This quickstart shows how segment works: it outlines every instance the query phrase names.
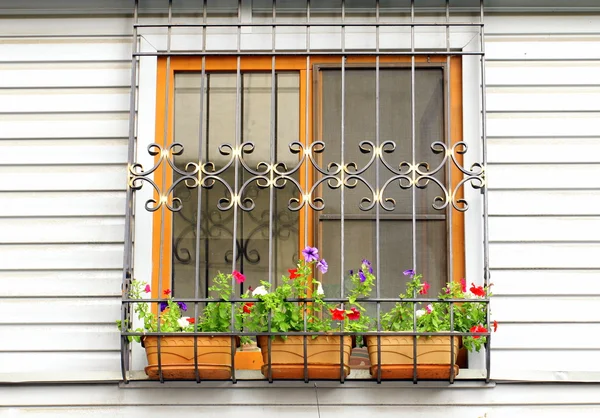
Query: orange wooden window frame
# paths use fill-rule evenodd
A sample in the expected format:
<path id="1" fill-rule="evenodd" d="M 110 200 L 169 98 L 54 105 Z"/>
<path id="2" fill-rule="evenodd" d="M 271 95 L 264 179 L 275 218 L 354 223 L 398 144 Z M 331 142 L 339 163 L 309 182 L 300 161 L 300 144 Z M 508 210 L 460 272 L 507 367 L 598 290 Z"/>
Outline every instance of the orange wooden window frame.
<path id="1" fill-rule="evenodd" d="M 176 56 L 170 58 L 168 67 L 166 57 L 159 57 L 157 66 L 156 143 L 166 149 L 173 141 L 174 84 L 176 72 L 200 72 L 202 68 L 202 58 L 197 56 L 191 57 Z M 313 76 L 312 64 L 341 64 L 341 56 L 325 56 L 311 57 L 311 66 L 309 70 L 308 85 L 306 75 L 306 56 L 280 57 L 276 59 L 276 71 L 297 71 L 300 75 L 300 139 L 305 145 L 312 143 L 313 133 Z M 172 248 L 171 240 L 173 217 L 169 210 L 158 210 L 153 214 L 152 255 L 153 259 L 152 280 L 152 298 L 159 298 L 157 288 L 160 279 L 163 290 L 171 288 Z M 461 141 L 463 129 L 462 98 L 462 59 L 456 56 L 450 58 L 450 90 L 451 144 Z M 453 241 L 450 248 L 454 252 L 453 261 L 454 281 L 465 276 L 464 225 L 464 213 L 455 211 L 452 218 Z M 237 57 L 233 56 L 222 57 L 213 56 L 205 58 L 205 72 L 237 72 Z M 245 72 L 271 72 L 272 60 L 270 56 L 240 57 L 240 71 Z M 346 59 L 347 66 L 355 64 L 375 64 L 375 56 L 351 56 Z M 380 56 L 380 64 L 410 63 L 411 58 L 406 56 Z M 172 172 L 162 165 L 154 173 L 160 187 L 164 174 L 168 186 L 172 181 Z M 443 56 L 422 57 L 414 57 L 417 65 L 424 63 L 447 63 L 447 58 Z M 304 237 L 304 228 L 299 228 L 299 243 L 313 243 L 314 228 L 308 228 L 308 236 Z M 462 173 L 456 167 L 452 167 L 451 174 L 452 190 L 462 178 Z M 311 210 L 306 220 L 303 209 L 300 213 L 300 225 L 315 223 Z M 160 275 L 157 266 L 162 251 L 163 264 Z M 457 154 L 457 159 L 462 165 L 462 156 Z M 164 243 L 161 247 L 161 232 Z M 308 133 L 306 129 L 308 117 Z M 167 67 L 169 71 L 167 79 Z M 167 80 L 169 88 L 167 92 Z"/>

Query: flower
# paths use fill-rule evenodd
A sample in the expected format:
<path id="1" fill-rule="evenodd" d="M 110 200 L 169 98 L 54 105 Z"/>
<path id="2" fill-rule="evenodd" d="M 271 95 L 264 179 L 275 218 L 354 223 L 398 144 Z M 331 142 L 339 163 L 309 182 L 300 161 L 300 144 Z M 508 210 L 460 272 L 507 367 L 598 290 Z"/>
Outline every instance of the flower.
<path id="1" fill-rule="evenodd" d="M 360 311 L 359 311 L 354 307 L 353 307 L 349 310 L 351 311 L 346 311 L 346 315 L 349 320 L 356 320 L 360 319 Z"/>
<path id="2" fill-rule="evenodd" d="M 322 274 L 325 274 L 328 270 L 328 265 L 324 258 L 318 261 L 316 265 L 319 270 Z"/>
<path id="3" fill-rule="evenodd" d="M 427 295 L 428 291 L 430 287 L 429 283 L 428 282 L 424 282 L 420 291 L 419 290 L 419 294 L 426 295 Z"/>
<path id="4" fill-rule="evenodd" d="M 186 318 L 189 324 L 194 324 L 195 322 L 195 318 L 188 317 Z"/>
<path id="5" fill-rule="evenodd" d="M 236 270 L 235 269 L 232 273 L 233 276 L 238 284 L 240 284 L 244 282 L 245 281 L 245 277 L 243 274 Z"/>
<path id="6" fill-rule="evenodd" d="M 415 275 L 415 271 L 411 269 L 410 269 L 403 271 L 403 275 L 408 276 L 413 276 Z"/>
<path id="7" fill-rule="evenodd" d="M 251 309 L 254 305 L 254 303 L 252 302 L 248 302 L 243 305 L 243 312 L 247 314 L 249 314 L 251 313 Z"/>
<path id="8" fill-rule="evenodd" d="M 494 332 L 496 332 L 498 327 L 498 324 L 496 320 L 494 320 L 493 323 L 493 328 Z"/>
<path id="9" fill-rule="evenodd" d="M 373 270 L 372 265 L 370 261 L 366 259 L 363 259 L 362 262 L 363 268 L 367 269 L 371 275 L 372 273 L 373 275 Z"/>
<path id="10" fill-rule="evenodd" d="M 330 309 L 330 311 L 332 314 L 332 319 L 335 320 L 344 320 L 344 318 L 345 310 L 338 308 L 333 308 L 335 309 Z"/>
<path id="11" fill-rule="evenodd" d="M 466 291 L 467 287 L 466 283 L 466 279 L 464 278 L 463 277 L 460 281 L 461 285 L 461 290 L 464 294 Z"/>
<path id="12" fill-rule="evenodd" d="M 358 274 L 360 278 L 360 282 L 363 283 L 366 281 L 366 277 L 362 270 L 361 271 L 360 269 Z"/>
<path id="13" fill-rule="evenodd" d="M 178 305 L 181 310 L 186 311 L 187 311 L 187 305 L 183 302 L 177 302 Z"/>
<path id="14" fill-rule="evenodd" d="M 161 312 L 165 310 L 168 307 L 168 303 L 166 302 L 160 302 L 160 310 Z"/>
<path id="15" fill-rule="evenodd" d="M 426 310 L 427 314 L 431 314 L 432 313 L 434 309 L 432 304 L 428 304 L 426 307 Z"/>
<path id="16" fill-rule="evenodd" d="M 151 291 L 150 285 L 148 284 L 146 284 L 144 291 L 146 293 L 150 293 Z"/>
<path id="17" fill-rule="evenodd" d="M 417 319 L 421 317 L 426 314 L 426 311 L 422 309 L 416 311 L 416 315 Z"/>
<path id="18" fill-rule="evenodd" d="M 473 282 L 472 285 L 470 289 L 471 293 L 475 295 L 476 296 L 485 297 L 486 293 L 483 287 L 481 286 L 475 286 Z"/>
<path id="19" fill-rule="evenodd" d="M 302 252 L 303 256 L 304 256 L 305 262 L 309 263 L 310 262 L 317 261 L 318 259 L 318 249 L 314 247 L 307 246 Z"/>
<path id="20" fill-rule="evenodd" d="M 163 293 L 165 296 L 169 296 L 171 294 L 171 290 L 169 289 L 167 289 L 163 291 Z"/>
<path id="21" fill-rule="evenodd" d="M 289 278 L 293 280 L 301 276 L 297 274 L 297 269 L 288 269 L 289 274 Z"/>
<path id="22" fill-rule="evenodd" d="M 185 328 L 189 326 L 190 322 L 188 321 L 189 317 L 182 317 L 177 320 L 178 325 L 182 328 Z"/>
<path id="23" fill-rule="evenodd" d="M 253 290 L 252 295 L 254 297 L 263 295 L 267 295 L 268 293 L 267 289 L 263 285 L 259 286 L 255 289 Z"/>
<path id="24" fill-rule="evenodd" d="M 350 277 L 351 276 L 355 273 L 353 273 L 353 269 L 349 270 Z"/>
<path id="25" fill-rule="evenodd" d="M 470 328 L 470 332 L 477 333 L 484 333 L 489 331 L 484 327 L 480 325 L 476 325 Z M 479 339 L 481 337 L 477 335 L 472 337 L 475 339 Z"/>
<path id="26" fill-rule="evenodd" d="M 324 295 L 324 291 L 321 283 L 319 282 L 317 287 L 316 294 L 319 295 Z"/>

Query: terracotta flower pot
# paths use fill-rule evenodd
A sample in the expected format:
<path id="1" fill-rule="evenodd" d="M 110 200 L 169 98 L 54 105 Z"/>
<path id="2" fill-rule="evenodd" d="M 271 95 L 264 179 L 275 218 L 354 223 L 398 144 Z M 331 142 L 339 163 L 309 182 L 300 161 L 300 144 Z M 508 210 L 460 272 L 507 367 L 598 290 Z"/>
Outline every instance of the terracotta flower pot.
<path id="1" fill-rule="evenodd" d="M 455 376 L 459 372 L 456 364 L 459 348 L 459 337 L 454 337 L 454 356 L 451 363 L 451 337 L 447 336 L 417 337 L 417 378 L 422 379 L 448 379 L 450 375 L 450 364 L 454 364 Z M 414 336 L 389 336 L 381 335 L 381 379 L 413 379 Z M 378 372 L 377 336 L 365 336 L 371 365 L 370 370 L 372 376 L 376 377 Z"/>
<path id="2" fill-rule="evenodd" d="M 313 379 L 340 379 L 340 336 L 319 336 L 314 339 L 310 336 L 306 338 L 307 344 L 307 358 L 308 378 Z M 300 336 L 288 336 L 286 340 L 277 337 L 271 340 L 271 371 L 273 379 L 304 379 L 304 338 Z M 350 373 L 349 360 L 352 347 L 352 338 L 348 336 L 343 339 L 343 360 L 344 378 Z M 264 363 L 261 369 L 263 376 L 268 376 L 268 336 L 258 336 L 258 344 L 261 349 Z"/>
<path id="3" fill-rule="evenodd" d="M 177 336 L 161 337 L 160 344 L 161 360 L 163 379 L 196 380 L 194 360 L 194 336 Z M 226 380 L 231 378 L 231 358 L 232 350 L 231 337 L 197 337 L 197 360 L 200 379 L 213 380 Z M 146 350 L 148 365 L 145 369 L 146 374 L 152 379 L 159 379 L 158 356 L 158 337 L 150 336 L 144 338 L 143 343 Z M 235 345 L 240 345 L 238 340 Z"/>

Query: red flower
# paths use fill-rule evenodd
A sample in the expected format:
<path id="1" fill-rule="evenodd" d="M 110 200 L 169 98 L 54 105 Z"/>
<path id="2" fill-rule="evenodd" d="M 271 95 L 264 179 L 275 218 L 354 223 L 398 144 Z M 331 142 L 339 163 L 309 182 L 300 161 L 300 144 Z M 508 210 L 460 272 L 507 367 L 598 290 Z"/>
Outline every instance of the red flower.
<path id="1" fill-rule="evenodd" d="M 461 290 L 464 294 L 465 293 L 467 288 L 466 280 L 467 279 L 463 278 L 460 280 L 461 286 Z"/>
<path id="2" fill-rule="evenodd" d="M 236 270 L 234 270 L 232 274 L 238 284 L 240 284 L 244 282 L 245 281 L 245 277 L 243 274 Z"/>
<path id="3" fill-rule="evenodd" d="M 195 318 L 192 318 L 190 317 L 185 319 L 187 320 L 189 324 L 194 324 L 195 322 Z"/>
<path id="4" fill-rule="evenodd" d="M 475 286 L 473 282 L 472 285 L 470 289 L 471 293 L 472 293 L 476 296 L 485 297 L 486 293 L 482 286 Z"/>
<path id="5" fill-rule="evenodd" d="M 346 312 L 346 315 L 349 320 L 356 320 L 360 319 L 360 311 L 359 311 L 354 307 L 350 309 L 350 312 Z"/>
<path id="6" fill-rule="evenodd" d="M 167 289 L 163 291 L 163 293 L 165 296 L 169 296 L 171 294 L 171 290 L 169 289 Z"/>
<path id="7" fill-rule="evenodd" d="M 494 320 L 493 323 L 493 328 L 494 332 L 496 332 L 498 327 L 498 324 L 496 320 Z"/>
<path id="8" fill-rule="evenodd" d="M 247 302 L 243 307 L 243 312 L 247 314 L 249 314 L 251 313 L 251 309 L 254 305 L 254 303 L 252 302 Z"/>
<path id="9" fill-rule="evenodd" d="M 476 325 L 476 326 L 471 327 L 470 332 L 477 333 L 484 333 L 489 331 L 484 327 L 480 325 Z M 480 336 L 473 336 L 474 339 L 476 339 L 480 338 Z"/>
<path id="10" fill-rule="evenodd" d="M 333 308 L 335 309 L 330 309 L 330 311 L 332 314 L 332 319 L 335 320 L 344 320 L 344 318 L 345 310 L 338 308 Z"/>
<path id="11" fill-rule="evenodd" d="M 288 269 L 289 274 L 289 278 L 291 279 L 295 279 L 301 276 L 297 274 L 297 269 Z"/>
<path id="12" fill-rule="evenodd" d="M 424 282 L 420 291 L 419 290 L 419 294 L 426 295 L 427 295 L 428 291 L 430 287 L 429 283 L 428 282 Z"/>

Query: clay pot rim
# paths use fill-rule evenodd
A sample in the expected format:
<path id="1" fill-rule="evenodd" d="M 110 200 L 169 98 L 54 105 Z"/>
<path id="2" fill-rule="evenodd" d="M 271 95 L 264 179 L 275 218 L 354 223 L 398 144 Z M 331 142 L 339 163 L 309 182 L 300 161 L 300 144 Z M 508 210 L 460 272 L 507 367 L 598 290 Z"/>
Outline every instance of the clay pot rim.
<path id="1" fill-rule="evenodd" d="M 199 338 L 197 339 L 205 338 L 224 337 L 228 336 L 222 336 L 217 333 L 209 335 L 202 335 L 198 336 L 190 335 L 186 335 L 187 333 L 181 331 L 182 337 L 191 338 Z M 145 347 L 144 341 L 148 338 L 166 338 L 173 337 L 180 338 L 179 335 L 175 336 L 174 335 L 170 335 L 158 336 L 152 335 L 150 336 L 142 336 L 141 341 L 141 345 L 144 349 Z M 235 339 L 236 348 L 241 347 L 241 341 L 239 336 L 233 336 Z"/>

